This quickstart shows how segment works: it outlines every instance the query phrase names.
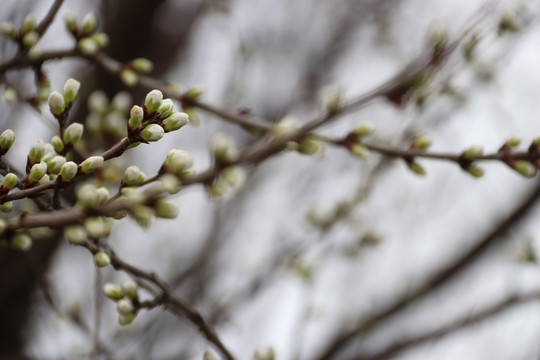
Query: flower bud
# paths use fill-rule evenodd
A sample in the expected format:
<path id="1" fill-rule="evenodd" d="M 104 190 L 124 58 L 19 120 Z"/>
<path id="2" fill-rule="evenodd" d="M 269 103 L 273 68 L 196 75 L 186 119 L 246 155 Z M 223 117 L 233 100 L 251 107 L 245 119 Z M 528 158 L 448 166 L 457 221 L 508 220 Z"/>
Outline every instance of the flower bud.
<path id="1" fill-rule="evenodd" d="M 97 267 L 106 267 L 110 265 L 110 257 L 107 253 L 103 252 L 99 252 L 94 255 L 94 262 Z"/>
<path id="2" fill-rule="evenodd" d="M 140 73 L 147 73 L 152 71 L 153 69 L 153 64 L 149 59 L 143 58 L 137 58 L 132 61 L 132 68 L 136 71 Z"/>
<path id="3" fill-rule="evenodd" d="M 0 204 L 0 212 L 6 213 L 11 211 L 13 206 L 13 203 L 9 201 Z"/>
<path id="4" fill-rule="evenodd" d="M 45 154 L 46 153 L 45 144 L 42 140 L 39 140 L 31 146 L 28 156 L 29 161 L 30 159 L 30 164 L 34 164 L 40 162 Z"/>
<path id="5" fill-rule="evenodd" d="M 357 137 L 358 138 L 366 137 L 367 136 L 371 135 L 375 130 L 375 126 L 372 122 L 366 121 L 357 126 L 353 131 Z"/>
<path id="6" fill-rule="evenodd" d="M 112 300 L 117 301 L 123 298 L 123 294 L 119 286 L 113 283 L 105 283 L 103 287 L 103 294 Z"/>
<path id="7" fill-rule="evenodd" d="M 65 237 L 71 244 L 78 245 L 85 243 L 87 236 L 85 229 L 80 225 L 71 225 L 64 228 L 64 235 Z"/>
<path id="8" fill-rule="evenodd" d="M 71 33 L 75 33 L 77 30 L 77 21 L 76 17 L 74 13 L 70 11 L 67 11 L 63 13 L 63 18 L 66 29 Z"/>
<path id="9" fill-rule="evenodd" d="M 319 140 L 316 137 L 307 135 L 303 138 L 298 145 L 297 151 L 305 155 L 312 155 L 316 153 L 321 149 L 321 145 Z"/>
<path id="10" fill-rule="evenodd" d="M 138 287 L 137 283 L 131 280 L 127 280 L 123 282 L 121 286 L 122 294 L 127 297 L 133 299 L 137 299 L 138 297 Z"/>
<path id="11" fill-rule="evenodd" d="M 134 320 L 135 316 L 133 313 L 128 313 L 130 314 L 119 314 L 119 316 L 118 320 L 120 325 L 124 326 L 129 324 Z"/>
<path id="12" fill-rule="evenodd" d="M 124 84 L 130 87 L 136 85 L 139 79 L 138 75 L 132 70 L 130 69 L 126 69 L 120 72 L 120 78 Z"/>
<path id="13" fill-rule="evenodd" d="M 107 34 L 102 32 L 100 32 L 92 35 L 90 38 L 99 48 L 103 48 L 108 45 L 109 41 L 109 38 Z"/>
<path id="14" fill-rule="evenodd" d="M 99 47 L 97 43 L 91 38 L 84 38 L 80 40 L 79 40 L 77 44 L 77 48 L 84 54 L 87 55 L 91 55 L 95 54 L 99 51 Z"/>
<path id="15" fill-rule="evenodd" d="M 48 169 L 49 174 L 58 174 L 65 163 L 66 162 L 66 158 L 62 156 L 55 156 L 46 161 Z"/>
<path id="16" fill-rule="evenodd" d="M 15 140 L 15 133 L 10 129 L 6 129 L 0 136 L 0 155 L 4 155 L 10 149 L 13 144 Z"/>
<path id="17" fill-rule="evenodd" d="M 37 163 L 32 166 L 29 174 L 28 179 L 30 183 L 35 183 L 37 182 L 46 174 L 47 170 L 47 165 L 45 162 L 41 161 L 42 162 Z"/>
<path id="18" fill-rule="evenodd" d="M 118 313 L 123 315 L 130 314 L 134 312 L 135 308 L 131 300 L 124 298 L 121 299 L 117 301 L 117 309 Z"/>
<path id="19" fill-rule="evenodd" d="M 84 207 L 91 208 L 95 206 L 99 203 L 97 193 L 97 187 L 93 184 L 85 184 L 81 186 L 77 193 L 77 199 L 79 204 Z"/>
<path id="20" fill-rule="evenodd" d="M 517 172 L 526 177 L 534 177 L 536 174 L 537 168 L 532 164 L 528 161 L 524 160 L 519 160 L 514 164 L 514 168 Z"/>
<path id="21" fill-rule="evenodd" d="M 182 112 L 175 112 L 164 120 L 163 123 L 167 132 L 178 130 L 189 122 L 189 118 L 187 113 Z"/>
<path id="22" fill-rule="evenodd" d="M 85 160 L 80 164 L 81 172 L 85 174 L 91 173 L 92 172 L 99 168 L 103 164 L 104 160 L 105 159 L 101 156 L 91 156 Z"/>
<path id="23" fill-rule="evenodd" d="M 44 174 L 46 175 L 43 175 L 41 179 L 38 181 L 38 185 L 42 185 L 49 182 L 50 180 L 50 176 L 48 174 Z"/>
<path id="24" fill-rule="evenodd" d="M 178 178 L 175 176 L 171 174 L 165 174 L 161 176 L 160 176 L 159 180 L 165 190 L 166 191 L 170 194 L 175 194 L 179 192 L 181 188 L 180 182 Z"/>
<path id="25" fill-rule="evenodd" d="M 182 175 L 183 171 L 192 165 L 192 159 L 189 153 L 182 150 L 172 149 L 167 154 L 166 159 L 164 163 L 166 172 L 179 176 Z"/>
<path id="26" fill-rule="evenodd" d="M 15 249 L 25 251 L 29 250 L 32 246 L 32 241 L 31 237 L 27 234 L 21 233 L 17 233 L 19 234 L 14 235 L 11 241 L 11 246 Z"/>
<path id="27" fill-rule="evenodd" d="M 154 206 L 155 212 L 157 217 L 169 219 L 173 219 L 177 217 L 178 215 L 178 208 L 172 203 L 168 201 L 164 200 L 157 200 Z"/>
<path id="28" fill-rule="evenodd" d="M 96 113 L 100 115 L 105 115 L 108 110 L 109 101 L 106 95 L 103 91 L 98 90 L 91 93 L 88 99 L 88 107 L 90 111 Z"/>
<path id="29" fill-rule="evenodd" d="M 55 91 L 51 92 L 48 98 L 48 102 L 50 109 L 51 112 L 55 115 L 59 115 L 63 113 L 65 109 L 65 102 L 63 97 L 59 92 Z"/>
<path id="30" fill-rule="evenodd" d="M 69 181 L 73 179 L 77 173 L 78 169 L 78 165 L 75 162 L 71 161 L 66 161 L 62 166 L 59 173 L 63 182 L 65 182 Z"/>
<path id="31" fill-rule="evenodd" d="M 0 24 L 0 32 L 5 35 L 11 38 L 12 39 L 16 39 L 18 34 L 18 32 L 15 26 L 12 22 L 7 21 Z"/>
<path id="32" fill-rule="evenodd" d="M 28 51 L 27 53 L 28 57 L 31 61 L 38 61 L 42 58 L 43 54 L 43 52 L 36 46 L 32 46 Z M 36 94 L 36 98 L 41 101 L 45 101 L 45 100 L 48 96 L 48 92 L 46 97 L 45 97 L 42 89 L 38 88 L 38 93 Z"/>
<path id="33" fill-rule="evenodd" d="M 145 127 L 141 132 L 141 137 L 146 141 L 150 142 L 157 141 L 162 138 L 164 134 L 164 130 L 160 125 L 154 124 L 150 124 Z"/>
<path id="34" fill-rule="evenodd" d="M 96 195 L 96 200 L 97 204 L 100 204 L 106 201 L 110 198 L 110 194 L 109 190 L 105 187 L 101 187 L 97 188 L 95 193 Z"/>
<path id="35" fill-rule="evenodd" d="M 145 228 L 149 226 L 153 216 L 154 216 L 154 211 L 153 209 L 143 205 L 137 205 L 132 208 L 131 213 L 131 214 L 136 221 L 141 227 Z"/>
<path id="36" fill-rule="evenodd" d="M 368 158 L 369 152 L 368 148 L 367 148 L 363 145 L 357 144 L 353 144 L 349 149 L 352 154 L 357 157 L 365 160 L 366 159 Z"/>
<path id="37" fill-rule="evenodd" d="M 163 95 L 161 91 L 160 91 L 156 89 L 151 91 L 147 94 L 145 101 L 145 106 L 148 114 L 151 114 L 157 111 L 161 105 L 163 99 Z"/>
<path id="38" fill-rule="evenodd" d="M 238 187 L 242 186 L 245 182 L 247 176 L 246 175 L 245 169 L 239 166 L 229 166 L 221 171 L 220 176 L 230 185 L 234 187 Z"/>
<path id="39" fill-rule="evenodd" d="M 185 95 L 189 98 L 195 100 L 201 96 L 203 95 L 206 90 L 206 87 L 201 85 L 198 85 L 193 87 L 188 90 L 187 91 Z"/>
<path id="40" fill-rule="evenodd" d="M 97 28 L 97 20 L 96 16 L 93 12 L 89 12 L 83 19 L 81 24 L 81 28 L 80 35 L 85 36 L 85 35 L 89 35 L 95 32 Z"/>
<path id="41" fill-rule="evenodd" d="M 64 143 L 67 144 L 73 145 L 77 143 L 82 136 L 83 135 L 84 127 L 82 124 L 78 123 L 72 123 L 66 128 L 64 132 L 63 139 Z"/>
<path id="42" fill-rule="evenodd" d="M 144 173 L 136 166 L 129 166 L 124 173 L 123 178 L 123 183 L 128 186 L 133 186 L 138 185 L 144 182 L 146 177 Z"/>
<path id="43" fill-rule="evenodd" d="M 6 87 L 3 92 L 2 97 L 3 100 L 5 104 L 9 106 L 14 105 L 17 101 L 18 96 L 16 91 L 14 88 L 10 87 Z"/>
<path id="44" fill-rule="evenodd" d="M 408 164 L 408 165 L 411 171 L 413 171 L 415 174 L 423 176 L 426 175 L 426 172 L 424 168 L 419 164 L 415 162 L 412 162 Z"/>
<path id="45" fill-rule="evenodd" d="M 59 136 L 55 135 L 51 140 L 51 142 L 55 151 L 56 152 L 61 154 L 64 149 L 64 144 L 62 140 Z"/>
<path id="46" fill-rule="evenodd" d="M 2 186 L 7 189 L 11 190 L 12 189 L 16 186 L 18 182 L 18 178 L 15 174 L 11 173 L 9 173 L 5 175 L 3 180 L 2 182 Z"/>
<path id="47" fill-rule="evenodd" d="M 473 177 L 479 178 L 483 176 L 484 174 L 484 170 L 481 168 L 477 166 L 472 165 L 468 167 L 467 170 Z"/>
<path id="48" fill-rule="evenodd" d="M 39 34 L 35 31 L 30 31 L 24 35 L 22 39 L 22 43 L 26 48 L 30 48 L 34 46 L 39 40 L 40 39 Z"/>
<path id="49" fill-rule="evenodd" d="M 36 29 L 37 25 L 37 17 L 33 14 L 28 14 L 23 20 L 21 27 L 21 33 L 25 34 L 26 33 Z"/>
<path id="50" fill-rule="evenodd" d="M 280 139 L 285 138 L 295 133 L 298 129 L 298 121 L 294 117 L 288 116 L 282 119 L 276 123 L 271 127 L 270 132 L 276 139 Z"/>
<path id="51" fill-rule="evenodd" d="M 512 136 L 505 142 L 505 146 L 510 147 L 518 147 L 521 142 L 521 138 L 517 136 Z"/>
<path id="52" fill-rule="evenodd" d="M 140 106 L 136 105 L 134 105 L 131 109 L 128 124 L 130 130 L 134 131 L 139 128 L 139 127 L 142 123 L 144 115 L 144 111 L 143 110 Z"/>
<path id="53" fill-rule="evenodd" d="M 233 161 L 237 158 L 238 154 L 234 141 L 229 135 L 219 133 L 214 135 L 210 141 L 210 150 L 214 157 L 217 162 L 229 162 Z"/>
<path id="54" fill-rule="evenodd" d="M 415 138 L 410 147 L 421 150 L 425 150 L 429 148 L 432 144 L 433 142 L 433 138 L 432 136 L 428 134 L 424 134 Z"/>
<path id="55" fill-rule="evenodd" d="M 463 154 L 465 158 L 470 159 L 474 159 L 479 157 L 483 155 L 484 150 L 482 146 L 480 145 L 473 145 L 471 146 L 465 150 Z"/>
<path id="56" fill-rule="evenodd" d="M 78 95 L 80 87 L 80 82 L 72 78 L 71 78 L 66 81 L 66 82 L 63 88 L 63 92 L 62 94 L 64 98 L 65 103 L 68 104 L 72 103 Z"/>
<path id="57" fill-rule="evenodd" d="M 94 239 L 98 239 L 104 235 L 107 231 L 107 228 L 103 218 L 99 217 L 92 217 L 87 219 L 84 223 L 84 227 L 86 232 L 89 237 Z"/>
<path id="58" fill-rule="evenodd" d="M 169 117 L 173 112 L 173 109 L 174 105 L 173 101 L 174 100 L 166 98 L 168 99 L 163 99 L 163 100 L 160 106 L 157 111 L 161 119 Z"/>

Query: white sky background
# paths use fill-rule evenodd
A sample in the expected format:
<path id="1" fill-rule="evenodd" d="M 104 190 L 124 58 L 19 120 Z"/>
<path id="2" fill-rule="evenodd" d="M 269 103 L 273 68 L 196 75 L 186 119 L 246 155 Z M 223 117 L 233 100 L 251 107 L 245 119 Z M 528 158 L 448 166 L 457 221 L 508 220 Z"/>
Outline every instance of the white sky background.
<path id="1" fill-rule="evenodd" d="M 413 175 L 399 160 L 379 177 L 368 199 L 356 208 L 351 217 L 323 236 L 305 221 L 308 210 L 329 211 L 337 202 L 350 199 L 378 158 L 362 163 L 341 150 L 328 147 L 324 157 L 304 157 L 291 152 L 271 159 L 251 173 L 245 188 L 233 199 L 218 203 L 220 252 L 215 259 L 209 295 L 194 305 L 205 313 L 216 304 L 231 300 L 285 247 L 303 247 L 302 261 L 314 268 L 311 282 L 302 279 L 284 266 L 255 297 L 239 304 L 217 331 L 239 359 L 248 359 L 255 350 L 273 346 L 279 359 L 313 359 L 336 332 L 387 303 L 423 280 L 426 275 L 490 229 L 492 224 L 509 213 L 536 180 L 523 179 L 503 164 L 485 164 L 486 176 L 476 180 L 448 162 L 421 161 L 429 175 L 424 178 Z M 326 74 L 325 83 L 342 86 L 347 98 L 358 95 L 392 76 L 422 51 L 427 27 L 435 18 L 447 22 L 451 35 L 459 32 L 484 1 L 387 1 L 388 12 L 376 1 L 363 1 L 367 10 L 378 9 L 379 13 L 343 11 L 353 2 L 316 1 L 232 0 L 228 13 L 209 12 L 198 24 L 187 55 L 177 61 L 183 65 L 168 78 L 187 85 L 204 84 L 209 90 L 204 100 L 233 108 L 248 107 L 257 115 L 274 117 L 293 113 L 301 123 L 317 112 L 316 101 L 302 99 L 303 70 L 320 50 L 332 28 L 349 16 L 357 16 L 361 24 L 346 43 L 346 49 Z M 482 144 L 488 152 L 496 151 L 510 134 L 521 135 L 527 145 L 540 131 L 540 103 L 537 96 L 540 85 L 537 8 L 527 1 L 532 20 L 522 34 L 498 39 L 491 34 L 481 46 L 478 57 L 496 72 L 491 83 L 479 83 L 471 69 L 458 62 L 450 63 L 445 71 L 456 71 L 455 86 L 467 96 L 463 104 L 442 97 L 430 101 L 422 112 L 411 106 L 401 109 L 381 100 L 321 131 L 338 136 L 348 132 L 361 120 L 371 120 L 379 127 L 374 139 L 399 145 L 406 129 L 435 136 L 434 150 L 460 152 L 471 144 Z M 482 308 L 485 303 L 514 294 L 540 290 L 540 270 L 535 266 L 515 263 L 513 242 L 536 241 L 540 229 L 534 220 L 537 209 L 529 221 L 508 236 L 508 246 L 499 248 L 449 285 L 357 343 L 355 350 L 374 351 L 402 337 L 434 328 Z M 119 224 L 110 241 L 123 258 L 168 278 L 191 262 L 209 231 L 214 207 L 200 188 L 190 188 L 175 198 L 182 212 L 176 221 L 158 221 L 144 232 L 127 219 Z M 540 306 L 531 302 L 401 355 L 398 359 L 534 359 L 540 356 L 537 340 L 540 333 Z M 209 164 L 206 145 L 210 136 L 218 130 L 230 133 L 242 144 L 251 137 L 203 113 L 201 125 L 170 134 L 157 144 L 133 150 L 131 160 L 151 175 L 172 146 L 193 152 L 197 169 L 204 170 Z M 66 246 L 58 254 L 50 273 L 62 306 L 80 302 L 88 321 L 91 317 L 93 271 L 90 255 L 80 249 Z M 43 307 L 36 311 L 27 353 L 40 358 L 71 357 L 73 353 L 84 352 L 91 346 L 90 340 Z M 152 359 L 175 355 L 191 343 L 194 358 L 201 358 L 206 345 L 194 330 L 181 332 L 192 335 L 184 340 L 173 337 L 178 321 L 165 314 L 159 321 L 172 335 L 159 339 Z M 374 232 L 382 238 L 381 246 L 361 249 L 356 258 L 343 255 L 343 248 L 356 242 L 364 232 Z M 104 300 L 103 340 L 118 330 L 113 302 Z M 66 69 L 50 65 L 54 90 L 66 80 Z M 16 153 L 23 154 L 39 133 L 35 131 L 27 137 L 18 136 Z M 121 332 L 128 334 L 152 319 L 159 310 L 143 315 Z M 89 5 L 67 0 L 63 8 L 74 10 L 82 17 Z M 105 279 L 119 281 L 126 277 L 105 269 Z M 136 353 L 137 343 L 121 348 L 127 358 Z M 491 32 L 495 14 L 479 27 Z M 57 47 L 53 34 L 42 45 Z M 40 14 L 49 2 L 38 2 L 36 12 Z M 50 31 L 63 33 L 60 20 Z M 513 8 L 521 3 L 508 1 L 502 8 Z M 32 114 L 28 112 L 28 121 L 39 122 Z"/>

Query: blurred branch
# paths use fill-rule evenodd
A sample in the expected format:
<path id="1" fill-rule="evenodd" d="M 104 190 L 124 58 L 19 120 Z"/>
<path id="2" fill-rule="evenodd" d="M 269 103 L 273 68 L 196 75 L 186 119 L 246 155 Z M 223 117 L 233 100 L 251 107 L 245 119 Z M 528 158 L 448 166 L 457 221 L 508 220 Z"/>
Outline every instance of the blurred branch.
<path id="1" fill-rule="evenodd" d="M 37 30 L 37 31 L 39 35 L 43 35 L 47 30 L 52 23 L 58 12 L 64 1 L 65 0 L 55 0 L 48 12 L 38 25 Z"/>

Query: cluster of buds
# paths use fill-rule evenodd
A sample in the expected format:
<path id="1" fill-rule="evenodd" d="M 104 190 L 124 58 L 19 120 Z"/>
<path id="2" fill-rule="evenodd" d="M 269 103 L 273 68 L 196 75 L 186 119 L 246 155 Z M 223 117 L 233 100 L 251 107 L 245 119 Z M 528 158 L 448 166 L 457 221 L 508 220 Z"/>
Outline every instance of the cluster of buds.
<path id="1" fill-rule="evenodd" d="M 103 293 L 110 299 L 116 302 L 117 306 L 117 310 L 119 315 L 118 320 L 120 325 L 128 325 L 133 321 L 141 304 L 140 304 L 138 292 L 138 285 L 132 280 L 125 281 L 119 286 L 113 283 L 106 283 L 103 287 Z"/>
<path id="2" fill-rule="evenodd" d="M 364 122 L 355 127 L 356 128 L 347 135 L 344 141 L 344 144 L 349 151 L 355 156 L 362 159 L 366 159 L 368 157 L 369 151 L 367 147 L 362 144 L 363 139 L 373 133 L 375 129 L 375 125 L 370 122 Z"/>
<path id="3" fill-rule="evenodd" d="M 191 168 L 193 161 L 192 156 L 184 150 L 172 149 L 167 153 L 166 158 L 159 171 L 159 174 L 170 174 L 175 176 L 179 179 L 182 179 L 194 173 L 194 169 Z"/>
<path id="4" fill-rule="evenodd" d="M 124 188 L 122 191 L 122 199 L 130 204 L 129 214 L 141 227 L 146 228 L 150 225 L 151 221 L 155 217 L 166 219 L 175 219 L 178 215 L 178 209 L 176 205 L 162 198 L 157 199 L 150 201 L 144 192 L 142 192 L 133 188 Z"/>
<path id="5" fill-rule="evenodd" d="M 126 64 L 123 69 L 120 73 L 120 77 L 123 82 L 128 86 L 133 86 L 138 83 L 139 78 L 139 74 L 145 74 L 151 72 L 153 69 L 153 64 L 150 60 L 140 57 L 142 58 L 137 58 Z"/>
<path id="6" fill-rule="evenodd" d="M 126 92 L 118 92 L 110 101 L 107 97 L 104 92 L 98 90 L 93 92 L 88 98 L 88 104 L 89 114 L 86 119 L 86 125 L 93 134 L 97 135 L 96 138 L 110 138 L 117 139 L 126 136 L 125 115 L 129 108 L 132 100 L 130 95 Z M 98 142 L 96 145 L 99 146 Z"/>
<path id="7" fill-rule="evenodd" d="M 17 42 L 21 46 L 26 49 L 29 49 L 34 47 L 40 39 L 40 35 L 37 28 L 38 28 L 37 17 L 33 14 L 28 14 L 23 20 L 21 25 L 18 29 L 12 22 L 3 22 L 0 26 L 0 32 L 12 40 Z"/>
<path id="8" fill-rule="evenodd" d="M 109 40 L 107 35 L 102 32 L 97 32 L 98 23 L 96 15 L 92 12 L 88 13 L 79 24 L 75 15 L 68 11 L 63 14 L 64 23 L 66 28 L 77 41 L 77 47 L 80 52 L 86 55 L 92 55 L 97 53 L 101 49 L 107 45 Z"/>
<path id="9" fill-rule="evenodd" d="M 220 171 L 219 175 L 207 186 L 208 193 L 213 197 L 223 197 L 230 196 L 234 191 L 238 189 L 244 184 L 246 179 L 246 175 L 245 171 L 242 167 L 238 166 L 228 166 Z"/>
<path id="10" fill-rule="evenodd" d="M 78 95 L 80 87 L 80 83 L 76 80 L 71 78 L 66 81 L 64 85 L 62 93 L 55 91 L 51 92 L 48 97 L 48 102 L 49 108 L 52 114 L 56 117 L 59 122 L 61 129 L 63 128 L 65 119 L 74 101 Z"/>
<path id="11" fill-rule="evenodd" d="M 173 111 L 173 101 L 170 99 L 164 99 L 161 91 L 157 90 L 152 90 L 147 94 L 143 108 L 137 105 L 133 106 L 130 112 L 130 117 L 127 124 L 128 130 L 128 136 L 137 142 L 152 142 L 157 141 L 163 137 L 164 133 L 180 129 L 189 122 L 189 117 L 186 113 Z"/>

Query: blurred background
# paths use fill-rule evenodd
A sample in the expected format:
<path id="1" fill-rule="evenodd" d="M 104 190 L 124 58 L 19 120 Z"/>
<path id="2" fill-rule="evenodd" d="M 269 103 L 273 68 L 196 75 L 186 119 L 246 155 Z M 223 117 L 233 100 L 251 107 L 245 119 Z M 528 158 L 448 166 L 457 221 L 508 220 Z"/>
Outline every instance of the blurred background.
<path id="1" fill-rule="evenodd" d="M 116 224 L 108 243 L 127 261 L 158 274 L 174 288 L 176 294 L 199 310 L 238 358 L 277 359 L 538 359 L 540 355 L 540 269 L 537 263 L 540 228 L 538 224 L 540 189 L 538 178 L 526 179 L 502 163 L 484 163 L 485 176 L 477 180 L 451 162 L 419 160 L 428 176 L 413 175 L 404 162 L 372 154 L 363 162 L 340 148 L 328 146 L 314 157 L 288 151 L 249 168 L 244 186 L 222 199 L 211 199 L 201 185 L 188 186 L 172 199 L 180 208 L 178 220 L 156 220 L 145 230 L 127 217 Z M 80 19 L 93 10 L 111 41 L 104 51 L 123 63 L 142 56 L 154 62 L 153 77 L 182 84 L 183 88 L 205 85 L 205 102 L 275 122 L 289 115 L 301 125 L 321 112 L 318 93 L 328 84 L 342 89 L 345 99 L 352 99 L 385 82 L 426 51 L 430 34 L 445 28 L 452 40 L 469 28 L 479 41 L 471 58 L 465 57 L 462 46 L 439 68 L 423 94 L 401 104 L 381 98 L 317 131 L 328 136 L 343 136 L 364 120 L 377 126 L 371 142 L 405 148 L 414 136 L 427 133 L 434 137 L 433 151 L 459 153 L 475 143 L 494 153 L 512 135 L 522 136 L 524 149 L 540 132 L 539 3 L 530 1 L 486 1 L 316 0 L 136 0 L 98 1 L 66 0 L 59 13 L 70 10 Z M 202 359 L 205 351 L 220 357 L 191 324 L 159 309 L 140 313 L 130 326 L 118 326 L 115 304 L 95 293 L 95 273 L 100 270 L 102 282 L 119 282 L 129 277 L 110 268 L 97 270 L 87 250 L 71 246 L 58 234 L 36 244 L 28 254 L 0 248 L 0 358 L 19 356 L 30 359 Z M 171 147 L 192 152 L 196 169 L 201 172 L 210 165 L 208 141 L 216 133 L 230 134 L 241 148 L 253 142 L 257 136 L 204 111 L 197 111 L 199 121 L 152 144 L 132 149 L 116 166 L 138 165 L 146 174 L 155 174 Z M 45 63 L 52 89 L 60 89 L 69 76 L 82 81 L 81 91 L 72 116 L 74 121 L 85 122 L 89 114 L 87 102 L 91 93 L 100 88 L 110 100 L 122 90 L 130 94 L 132 104 L 142 104 L 146 89 L 126 87 L 116 78 L 77 58 Z M 7 158 L 23 170 L 28 149 L 37 139 L 49 140 L 54 133 L 39 115 L 23 103 L 12 106 L 0 103 L 0 125 L 15 129 L 18 138 Z M 42 18 L 53 1 L 4 0 L 0 20 L 19 24 L 30 11 Z M 66 49 L 73 45 L 59 15 L 39 45 L 42 50 Z M 10 71 L 5 77 L 24 94 L 32 93 L 32 71 Z M 116 139 L 114 132 L 101 138 L 87 130 L 86 143 L 99 148 Z M 16 46 L 2 36 L 0 46 L 2 63 L 15 53 Z M 101 329 L 96 343 L 92 331 L 97 310 Z M 501 28 L 503 19 L 515 20 L 516 28 Z"/>

